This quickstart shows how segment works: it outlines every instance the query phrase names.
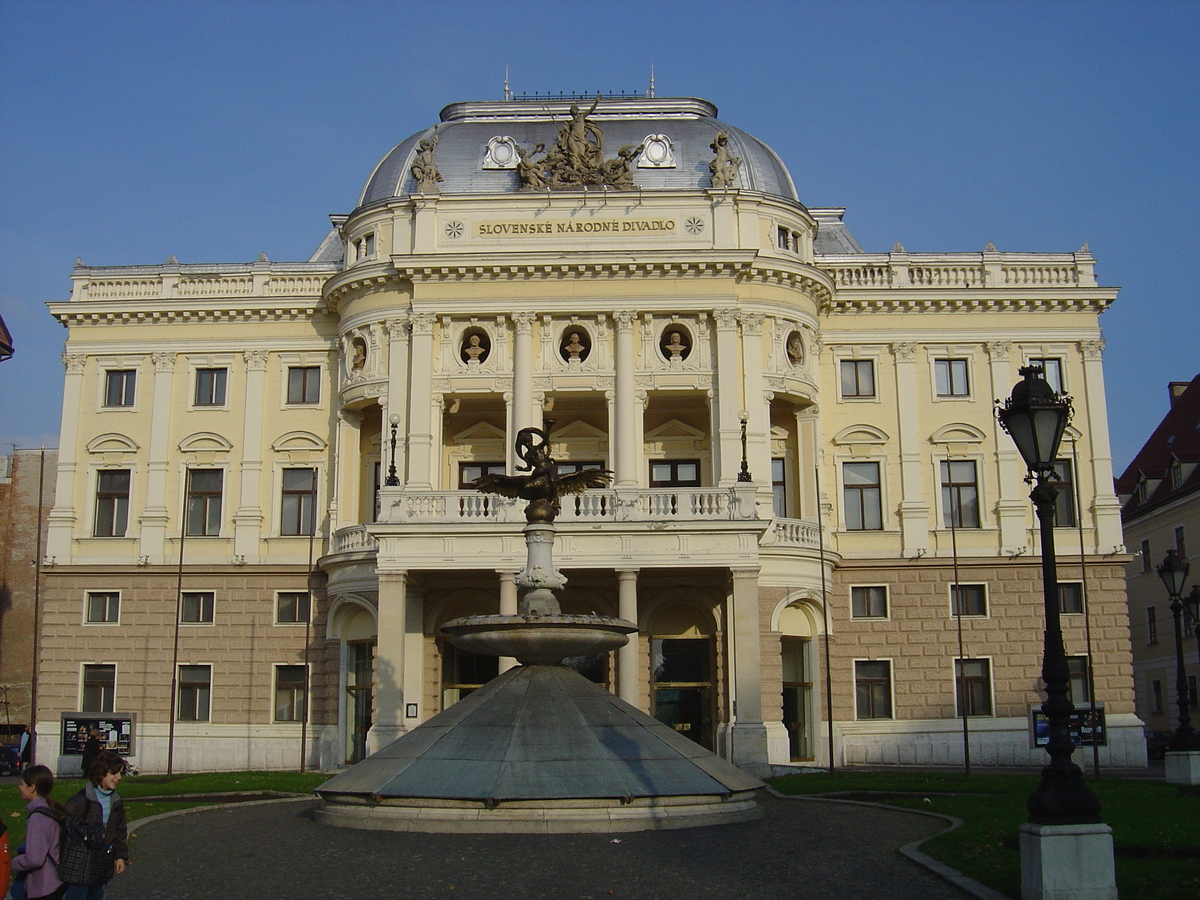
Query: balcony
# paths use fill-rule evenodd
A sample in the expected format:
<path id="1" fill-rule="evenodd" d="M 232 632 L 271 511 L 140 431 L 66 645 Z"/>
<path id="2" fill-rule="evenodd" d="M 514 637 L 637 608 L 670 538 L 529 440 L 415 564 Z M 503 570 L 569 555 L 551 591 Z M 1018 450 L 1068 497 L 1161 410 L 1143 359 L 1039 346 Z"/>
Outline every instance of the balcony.
<path id="1" fill-rule="evenodd" d="M 738 532 L 752 536 L 752 547 L 761 541 L 777 549 L 794 548 L 816 549 L 820 541 L 816 524 L 801 519 L 759 518 L 755 488 L 749 484 L 728 488 L 683 488 L 626 491 L 604 490 L 563 498 L 561 511 L 556 520 L 560 533 L 577 541 L 599 530 L 605 534 L 621 533 L 649 541 L 654 534 L 669 534 Z M 380 507 L 376 524 L 345 527 L 335 532 L 330 553 L 357 555 L 378 550 L 378 537 L 409 536 L 414 540 L 435 535 L 465 539 L 518 534 L 524 523 L 524 501 L 465 491 L 419 491 L 383 488 L 380 492 Z"/>

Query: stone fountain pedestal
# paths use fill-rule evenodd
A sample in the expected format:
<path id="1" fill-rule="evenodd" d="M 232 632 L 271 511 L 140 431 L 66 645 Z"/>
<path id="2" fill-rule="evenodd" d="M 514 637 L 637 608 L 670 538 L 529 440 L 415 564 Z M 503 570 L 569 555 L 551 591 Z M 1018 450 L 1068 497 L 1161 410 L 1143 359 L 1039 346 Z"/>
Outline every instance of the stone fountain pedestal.
<path id="1" fill-rule="evenodd" d="M 442 630 L 456 646 L 474 653 L 515 657 L 520 664 L 316 789 L 325 804 L 314 814 L 321 823 L 354 828 L 430 832 L 618 832 L 734 823 L 759 818 L 763 814 L 754 797 L 762 782 L 561 664 L 564 659 L 610 651 L 624 645 L 638 627 L 632 622 L 601 616 L 562 615 L 555 593 L 567 580 L 553 565 L 554 515 L 557 509 L 553 465 L 541 430 L 523 429 L 542 441 L 524 444 L 533 474 L 526 479 L 502 476 L 502 492 L 534 482 L 540 493 L 509 494 L 529 497 L 525 530 L 528 562 L 514 582 L 527 591 L 518 602 L 518 615 L 471 616 L 449 621 Z"/>

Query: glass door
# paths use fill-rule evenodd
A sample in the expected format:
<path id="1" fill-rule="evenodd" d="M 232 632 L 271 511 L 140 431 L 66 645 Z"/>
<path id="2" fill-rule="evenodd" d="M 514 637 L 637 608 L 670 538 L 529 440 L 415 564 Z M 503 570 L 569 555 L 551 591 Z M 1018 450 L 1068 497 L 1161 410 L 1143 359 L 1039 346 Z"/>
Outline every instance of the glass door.
<path id="1" fill-rule="evenodd" d="M 653 714 L 655 718 L 710 750 L 714 749 L 713 740 L 713 686 L 712 682 L 713 654 L 712 640 L 708 638 L 652 638 Z"/>
<path id="2" fill-rule="evenodd" d="M 354 764 L 365 758 L 367 735 L 372 723 L 373 693 L 372 689 L 374 640 L 348 642 L 346 646 L 347 655 L 346 704 L 347 729 L 345 753 L 347 763 Z"/>
<path id="3" fill-rule="evenodd" d="M 811 677 L 811 641 L 807 638 L 783 637 L 782 642 L 783 686 L 782 700 L 783 708 L 783 721 L 788 733 L 791 761 L 813 760 L 813 745 L 812 722 L 810 714 L 813 688 Z"/>

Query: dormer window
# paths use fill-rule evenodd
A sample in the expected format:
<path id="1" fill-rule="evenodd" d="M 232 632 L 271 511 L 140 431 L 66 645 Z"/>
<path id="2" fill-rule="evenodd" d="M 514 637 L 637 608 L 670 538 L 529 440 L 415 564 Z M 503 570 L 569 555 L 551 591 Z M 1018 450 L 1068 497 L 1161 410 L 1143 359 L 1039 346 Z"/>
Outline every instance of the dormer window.
<path id="1" fill-rule="evenodd" d="M 1135 495 L 1136 499 L 1139 504 L 1145 503 L 1148 497 L 1148 491 L 1147 482 L 1144 476 L 1138 481 L 1135 490 Z"/>
<path id="2" fill-rule="evenodd" d="M 1178 489 L 1182 486 L 1184 480 L 1184 476 L 1182 463 L 1179 459 L 1175 459 L 1170 468 L 1170 473 L 1171 487 L 1173 490 Z"/>
<path id="3" fill-rule="evenodd" d="M 375 247 L 375 236 L 373 232 L 365 234 L 353 242 L 353 256 L 355 262 L 374 257 L 376 252 Z"/>

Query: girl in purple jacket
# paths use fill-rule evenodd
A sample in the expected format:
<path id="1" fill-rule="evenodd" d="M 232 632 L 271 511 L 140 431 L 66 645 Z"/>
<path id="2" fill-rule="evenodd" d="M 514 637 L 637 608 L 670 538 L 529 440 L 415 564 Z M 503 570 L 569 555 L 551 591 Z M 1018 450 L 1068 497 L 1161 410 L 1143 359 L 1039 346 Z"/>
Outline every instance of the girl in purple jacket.
<path id="1" fill-rule="evenodd" d="M 27 833 L 23 851 L 11 861 L 12 871 L 16 877 L 10 889 L 14 900 L 34 900 L 38 898 L 62 898 L 67 887 L 58 878 L 56 866 L 60 835 L 59 821 L 52 815 L 34 813 L 38 809 L 50 811 L 60 816 L 66 815 L 66 809 L 51 796 L 54 784 L 54 775 L 45 765 L 34 765 L 25 769 L 18 787 L 22 798 L 28 802 Z"/>

